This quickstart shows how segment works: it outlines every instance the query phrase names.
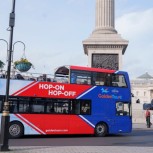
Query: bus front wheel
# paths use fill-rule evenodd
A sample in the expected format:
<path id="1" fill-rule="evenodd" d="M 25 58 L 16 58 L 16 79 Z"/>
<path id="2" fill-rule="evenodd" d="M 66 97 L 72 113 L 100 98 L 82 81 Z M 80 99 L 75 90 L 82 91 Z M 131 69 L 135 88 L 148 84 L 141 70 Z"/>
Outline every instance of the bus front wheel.
<path id="1" fill-rule="evenodd" d="M 9 137 L 12 138 L 18 138 L 22 136 L 23 136 L 24 132 L 24 128 L 22 124 L 23 123 L 21 123 L 17 121 L 14 121 L 10 123 L 9 128 Z"/>
<path id="2" fill-rule="evenodd" d="M 108 129 L 107 130 L 107 125 L 104 123 L 98 123 L 95 128 L 95 135 L 98 137 L 102 137 L 106 136 Z"/>

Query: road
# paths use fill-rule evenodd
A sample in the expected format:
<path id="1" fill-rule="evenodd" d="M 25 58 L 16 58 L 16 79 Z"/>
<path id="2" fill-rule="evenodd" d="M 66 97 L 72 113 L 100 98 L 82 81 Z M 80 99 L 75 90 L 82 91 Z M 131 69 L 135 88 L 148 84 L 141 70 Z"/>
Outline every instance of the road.
<path id="1" fill-rule="evenodd" d="M 90 135 L 68 136 L 26 136 L 22 138 L 18 139 L 10 139 L 9 141 L 9 145 L 12 146 L 135 146 L 148 147 L 152 147 L 153 145 L 153 130 L 151 129 L 146 130 L 148 129 L 142 130 L 144 129 L 141 129 L 137 130 L 133 130 L 132 133 L 128 134 L 110 135 L 106 137 L 95 137 Z"/>

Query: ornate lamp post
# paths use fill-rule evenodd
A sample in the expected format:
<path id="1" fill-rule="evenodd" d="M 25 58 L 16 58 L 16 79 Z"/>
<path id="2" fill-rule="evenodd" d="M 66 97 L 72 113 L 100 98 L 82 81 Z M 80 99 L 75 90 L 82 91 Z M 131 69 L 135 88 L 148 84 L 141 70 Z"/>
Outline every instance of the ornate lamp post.
<path id="1" fill-rule="evenodd" d="M 24 48 L 23 48 L 23 54 L 25 54 L 25 48 L 26 48 L 25 44 L 22 41 L 17 41 L 13 43 L 12 53 L 14 53 L 14 48 L 15 48 L 15 46 L 17 43 L 20 43 L 23 44 L 23 46 Z M 6 43 L 7 46 L 7 58 L 8 58 L 8 52 L 10 51 L 8 50 L 8 42 L 5 39 L 0 39 L 0 41 L 4 41 Z M 11 61 L 13 61 L 13 56 L 12 56 Z M 12 55 L 13 55 L 13 54 Z M 8 59 L 7 60 L 8 60 Z"/>
<path id="2" fill-rule="evenodd" d="M 12 3 L 12 12 L 10 13 L 9 24 L 10 36 L 8 52 L 8 58 L 7 73 L 6 90 L 6 96 L 3 108 L 3 111 L 1 119 L 1 140 L 0 138 L 1 142 L 0 151 L 9 151 L 8 138 L 9 134 L 8 136 L 8 130 L 10 118 L 9 113 L 9 104 L 8 100 L 9 96 L 10 78 L 11 66 L 12 48 L 13 40 L 13 33 L 15 22 L 15 4 L 16 0 L 13 0 Z"/>
<path id="3" fill-rule="evenodd" d="M 0 41 L 4 41 L 6 43 L 7 47 L 7 52 L 8 50 L 8 42 L 4 39 L 0 39 Z"/>

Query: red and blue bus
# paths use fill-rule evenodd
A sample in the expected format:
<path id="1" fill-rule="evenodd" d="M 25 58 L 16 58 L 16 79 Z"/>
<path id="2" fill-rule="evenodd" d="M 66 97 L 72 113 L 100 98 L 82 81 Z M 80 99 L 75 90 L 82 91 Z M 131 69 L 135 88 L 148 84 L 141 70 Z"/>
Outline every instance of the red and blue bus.
<path id="1" fill-rule="evenodd" d="M 10 112 L 9 133 L 10 137 L 15 138 L 30 134 L 46 135 L 51 134 L 92 134 L 98 136 L 104 136 L 110 134 L 127 133 L 131 132 L 132 128 L 131 103 L 131 91 L 128 73 L 123 71 L 110 70 L 106 69 L 95 68 L 76 66 L 63 66 L 56 69 L 53 79 L 48 76 L 50 75 L 42 75 L 39 77 L 28 77 L 24 74 L 18 74 L 14 76 L 11 76 L 9 102 L 10 106 L 9 110 Z M 5 100 L 6 80 L 5 76 L 1 74 L 0 83 L 0 111 L 2 115 L 3 104 Z"/>

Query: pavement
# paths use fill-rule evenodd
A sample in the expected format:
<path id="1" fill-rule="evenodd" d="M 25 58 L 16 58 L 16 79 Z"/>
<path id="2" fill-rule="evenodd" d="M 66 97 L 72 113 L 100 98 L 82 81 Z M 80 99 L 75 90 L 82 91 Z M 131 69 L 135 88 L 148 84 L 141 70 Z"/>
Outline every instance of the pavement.
<path id="1" fill-rule="evenodd" d="M 13 153 L 145 153 L 143 152 L 152 153 L 153 151 L 153 147 L 128 147 L 124 146 L 120 147 L 116 146 L 87 146 L 89 147 L 83 146 L 72 146 L 52 147 L 44 147 L 39 146 L 41 147 L 26 147 L 12 148 L 10 152 Z"/>
<path id="2" fill-rule="evenodd" d="M 117 146 L 49 146 L 32 146 L 24 147 L 21 146 L 17 147 L 9 147 L 10 151 L 7 152 L 14 153 L 145 153 L 143 152 L 152 153 L 153 151 L 153 147 L 141 147 Z M 133 130 L 153 130 L 153 125 L 151 128 L 147 128 L 145 124 L 133 124 Z"/>
<path id="3" fill-rule="evenodd" d="M 147 127 L 145 123 L 133 123 L 132 127 L 134 131 L 135 130 L 137 129 L 138 130 L 144 129 L 142 130 L 153 130 L 153 126 L 152 124 L 150 128 L 147 128 Z"/>

